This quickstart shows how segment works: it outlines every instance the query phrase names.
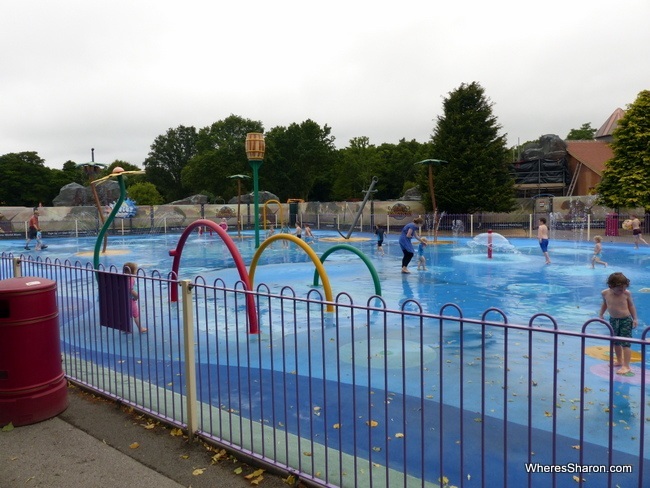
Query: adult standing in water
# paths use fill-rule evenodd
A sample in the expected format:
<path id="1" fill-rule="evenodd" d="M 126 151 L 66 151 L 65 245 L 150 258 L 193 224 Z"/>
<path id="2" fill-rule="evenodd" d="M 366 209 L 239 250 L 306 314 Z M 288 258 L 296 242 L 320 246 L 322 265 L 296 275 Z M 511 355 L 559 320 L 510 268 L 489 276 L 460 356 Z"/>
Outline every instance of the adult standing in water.
<path id="1" fill-rule="evenodd" d="M 415 252 L 412 242 L 413 237 L 426 246 L 426 242 L 419 236 L 418 231 L 423 222 L 423 218 L 417 217 L 410 223 L 403 227 L 399 240 L 399 244 L 403 252 L 402 265 L 402 273 L 411 273 L 408 269 L 408 265 L 413 257 Z"/>

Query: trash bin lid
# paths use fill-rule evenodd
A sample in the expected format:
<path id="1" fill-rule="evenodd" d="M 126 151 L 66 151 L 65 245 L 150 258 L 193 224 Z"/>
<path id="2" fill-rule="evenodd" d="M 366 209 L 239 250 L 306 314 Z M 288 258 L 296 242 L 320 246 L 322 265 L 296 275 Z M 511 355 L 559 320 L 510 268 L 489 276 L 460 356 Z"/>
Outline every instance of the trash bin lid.
<path id="1" fill-rule="evenodd" d="M 0 296 L 6 295 L 38 292 L 39 293 L 52 288 L 56 288 L 56 282 L 48 279 L 37 277 L 21 277 L 19 278 L 11 278 L 3 280 L 0 280 Z"/>

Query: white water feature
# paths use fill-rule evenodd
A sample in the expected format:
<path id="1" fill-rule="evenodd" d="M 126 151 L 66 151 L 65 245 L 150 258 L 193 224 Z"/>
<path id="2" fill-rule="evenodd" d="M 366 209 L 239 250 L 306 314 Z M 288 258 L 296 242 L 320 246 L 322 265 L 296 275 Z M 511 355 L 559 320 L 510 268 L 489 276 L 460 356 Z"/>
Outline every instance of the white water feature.
<path id="1" fill-rule="evenodd" d="M 504 237 L 500 233 L 491 232 L 492 246 L 492 251 L 500 253 L 512 253 L 516 254 L 520 252 Z M 481 233 L 473 238 L 467 245 L 473 250 L 479 252 L 485 252 L 487 255 L 488 244 L 490 236 L 490 233 Z"/>

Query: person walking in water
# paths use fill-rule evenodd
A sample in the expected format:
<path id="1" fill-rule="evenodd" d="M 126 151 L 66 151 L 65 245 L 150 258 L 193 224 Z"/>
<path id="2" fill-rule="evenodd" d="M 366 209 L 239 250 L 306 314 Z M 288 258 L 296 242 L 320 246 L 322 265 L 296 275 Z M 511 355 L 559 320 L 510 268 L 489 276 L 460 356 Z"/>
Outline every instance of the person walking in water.
<path id="1" fill-rule="evenodd" d="M 418 247 L 418 258 L 417 269 L 420 270 L 425 270 L 426 272 L 426 258 L 424 252 L 425 252 L 425 248 L 428 243 L 428 242 L 426 238 L 422 238 Z"/>
<path id="2" fill-rule="evenodd" d="M 632 232 L 634 237 L 634 243 L 637 250 L 639 247 L 639 243 L 642 242 L 647 245 L 649 244 L 644 240 L 642 236 L 641 225 L 640 221 L 637 215 L 633 214 L 631 215 L 632 219 L 631 224 L 632 228 Z"/>
<path id="3" fill-rule="evenodd" d="M 385 230 L 378 225 L 376 225 L 375 228 L 375 232 L 374 232 L 377 237 L 377 251 L 380 255 L 384 255 L 383 245 Z"/>
<path id="4" fill-rule="evenodd" d="M 419 236 L 418 231 L 423 222 L 423 218 L 417 217 L 410 223 L 403 227 L 399 240 L 399 244 L 403 252 L 402 265 L 402 273 L 410 273 L 408 266 L 414 255 L 415 251 L 412 242 L 413 237 L 426 246 L 426 242 Z"/>
<path id="5" fill-rule="evenodd" d="M 602 261 L 602 236 L 595 236 L 594 238 L 595 244 L 592 258 L 591 263 L 591 268 L 595 268 L 595 264 L 601 264 L 607 267 L 607 262 Z"/>
<path id="6" fill-rule="evenodd" d="M 549 235 L 548 228 L 546 224 L 547 220 L 543 217 L 539 219 L 538 236 L 539 244 L 545 258 L 547 265 L 551 264 L 551 262 L 548 251 Z"/>
<path id="7" fill-rule="evenodd" d="M 28 232 L 28 236 L 24 247 L 26 250 L 30 250 L 29 245 L 32 239 L 36 239 L 37 243 L 35 250 L 39 250 L 47 248 L 48 246 L 43 244 L 41 240 L 41 229 L 39 223 L 39 210 L 34 210 L 28 224 L 29 227 Z"/>

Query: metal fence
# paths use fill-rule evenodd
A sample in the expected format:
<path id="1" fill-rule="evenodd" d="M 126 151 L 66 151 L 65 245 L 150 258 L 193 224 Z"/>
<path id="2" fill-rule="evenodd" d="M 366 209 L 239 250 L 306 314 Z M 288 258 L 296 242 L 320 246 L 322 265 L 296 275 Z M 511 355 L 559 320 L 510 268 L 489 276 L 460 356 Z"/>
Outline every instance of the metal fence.
<path id="1" fill-rule="evenodd" d="M 336 296 L 332 313 L 317 290 L 299 298 L 289 286 L 274 294 L 263 284 L 251 293 L 240 283 L 231 289 L 221 281 L 177 281 L 171 276 L 137 274 L 139 309 L 147 334 L 121 332 L 102 325 L 97 305 L 102 299 L 97 273 L 119 274 L 115 269 L 99 271 L 68 262 L 0 256 L 0 280 L 20 275 L 56 280 L 64 368 L 69 379 L 197 435 L 309 483 L 326 486 L 457 486 L 648 486 L 648 458 L 646 425 L 650 420 L 646 369 L 649 328 L 637 339 L 628 340 L 641 358 L 634 384 L 620 382 L 614 373 L 612 329 L 599 319 L 585 323 L 579 331 L 560 330 L 552 317 L 538 313 L 526 324 L 510 324 L 502 311 L 490 309 L 479 319 L 466 319 L 458 305 L 444 305 L 437 314 L 426 313 L 411 299 L 398 310 L 388 309 L 380 297 L 371 297 L 366 304 L 356 305 L 345 292 Z M 246 294 L 253 293 L 260 334 L 250 334 Z M 180 302 L 170 302 L 170 288 L 181 286 Z M 593 360 L 593 350 L 608 359 Z"/>
<path id="2" fill-rule="evenodd" d="M 443 212 L 436 219 L 439 236 L 474 236 L 490 229 L 509 237 L 534 237 L 538 223 L 536 214 L 448 214 Z M 410 219 L 397 220 L 388 218 L 386 214 L 361 214 L 356 224 L 350 213 L 316 213 L 302 212 L 294 216 L 294 220 L 302 224 L 308 224 L 315 230 L 331 230 L 348 231 L 352 225 L 355 232 L 371 232 L 377 224 L 389 231 L 398 232 Z M 169 212 L 154 213 L 153 208 L 148 216 L 116 219 L 107 231 L 109 235 L 155 234 L 180 233 L 194 220 L 204 217 L 206 212 L 198 205 L 193 219 Z M 581 218 L 559 219 L 552 213 L 548 223 L 552 238 L 570 238 L 576 240 L 589 240 L 596 234 L 631 238 L 631 231 L 620 230 L 620 224 L 630 216 L 626 214 L 613 214 L 612 221 L 594 220 L 588 215 Z M 73 217 L 60 220 L 40 219 L 44 237 L 72 237 L 97 236 L 102 226 L 98 216 L 86 211 L 82 217 Z M 27 221 L 0 229 L 0 239 L 25 238 L 27 234 Z M 434 226 L 434 214 L 424 214 L 422 230 L 425 234 L 432 234 Z M 281 226 L 276 214 L 267 216 L 262 227 Z M 241 223 L 242 230 L 252 230 L 254 225 L 249 214 Z M 235 216 L 227 219 L 230 232 L 237 232 L 237 220 Z M 650 213 L 642 224 L 645 233 L 650 227 Z M 221 218 L 205 216 L 207 220 L 219 223 Z M 284 220 L 285 226 L 290 220 Z"/>

